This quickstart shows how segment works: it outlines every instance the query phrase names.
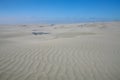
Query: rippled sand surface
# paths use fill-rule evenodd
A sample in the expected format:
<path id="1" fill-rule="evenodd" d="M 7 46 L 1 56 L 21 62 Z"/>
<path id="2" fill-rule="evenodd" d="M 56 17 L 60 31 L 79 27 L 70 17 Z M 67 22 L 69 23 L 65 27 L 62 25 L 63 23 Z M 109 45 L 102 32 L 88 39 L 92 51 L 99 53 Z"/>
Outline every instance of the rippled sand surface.
<path id="1" fill-rule="evenodd" d="M 74 24 L 70 24 L 42 25 L 44 24 L 38 25 L 0 25 L 0 80 L 120 80 L 120 22 L 108 22 L 104 23 L 100 22 L 98 23 L 88 23 Z"/>

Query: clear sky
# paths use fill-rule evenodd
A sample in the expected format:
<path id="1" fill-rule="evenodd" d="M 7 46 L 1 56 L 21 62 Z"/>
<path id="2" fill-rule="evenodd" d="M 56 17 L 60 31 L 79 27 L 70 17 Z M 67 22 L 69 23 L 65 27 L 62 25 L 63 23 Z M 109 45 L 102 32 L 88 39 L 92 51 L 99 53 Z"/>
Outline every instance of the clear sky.
<path id="1" fill-rule="evenodd" d="M 77 22 L 81 21 L 98 20 L 120 20 L 120 0 L 0 0 L 0 23 L 35 23 L 39 23 L 46 22 L 50 23 L 65 22 Z"/>

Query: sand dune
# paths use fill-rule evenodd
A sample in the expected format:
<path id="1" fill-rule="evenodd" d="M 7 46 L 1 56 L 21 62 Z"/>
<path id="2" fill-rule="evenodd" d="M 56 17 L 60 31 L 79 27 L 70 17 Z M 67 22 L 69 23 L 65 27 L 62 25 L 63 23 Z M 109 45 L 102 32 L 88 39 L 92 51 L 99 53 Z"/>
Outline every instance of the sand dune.
<path id="1" fill-rule="evenodd" d="M 102 23 L 94 23 L 74 24 L 70 24 L 52 25 L 52 27 L 49 26 L 51 25 L 27 25 L 23 27 L 23 25 L 11 26 L 0 26 L 0 80 L 120 80 L 120 27 L 120 23 L 118 22 L 108 22 L 104 23 L 100 22 Z M 32 33 L 34 32 L 44 33 L 48 33 L 50 34 L 33 35 Z"/>

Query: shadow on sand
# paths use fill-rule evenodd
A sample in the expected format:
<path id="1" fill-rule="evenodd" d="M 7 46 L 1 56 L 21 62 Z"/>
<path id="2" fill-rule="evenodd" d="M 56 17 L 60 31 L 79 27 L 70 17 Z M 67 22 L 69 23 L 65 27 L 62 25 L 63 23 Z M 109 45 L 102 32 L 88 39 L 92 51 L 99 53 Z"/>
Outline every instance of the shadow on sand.
<path id="1" fill-rule="evenodd" d="M 43 32 L 32 32 L 33 35 L 41 35 L 45 34 L 49 34 L 51 33 Z"/>

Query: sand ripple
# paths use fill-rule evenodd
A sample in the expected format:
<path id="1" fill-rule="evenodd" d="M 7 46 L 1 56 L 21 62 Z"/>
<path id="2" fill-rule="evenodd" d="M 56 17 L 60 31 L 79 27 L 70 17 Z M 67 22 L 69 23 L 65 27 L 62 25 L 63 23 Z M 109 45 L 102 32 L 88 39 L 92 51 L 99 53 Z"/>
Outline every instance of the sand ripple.
<path id="1" fill-rule="evenodd" d="M 16 42 L 10 40 L 3 37 L 0 41 L 2 43 L 2 47 L 0 44 L 0 80 L 120 80 L 120 45 L 119 40 L 120 40 L 119 36 L 119 32 L 116 33 L 118 34 L 112 34 L 114 33 L 108 34 L 108 33 L 92 35 L 83 35 L 76 37 L 64 38 L 60 38 L 51 40 L 36 42 L 37 43 L 32 42 L 32 38 L 30 41 L 28 39 L 24 41 L 23 39 L 23 42 L 16 38 Z M 77 34 L 72 34 L 75 35 Z"/>

